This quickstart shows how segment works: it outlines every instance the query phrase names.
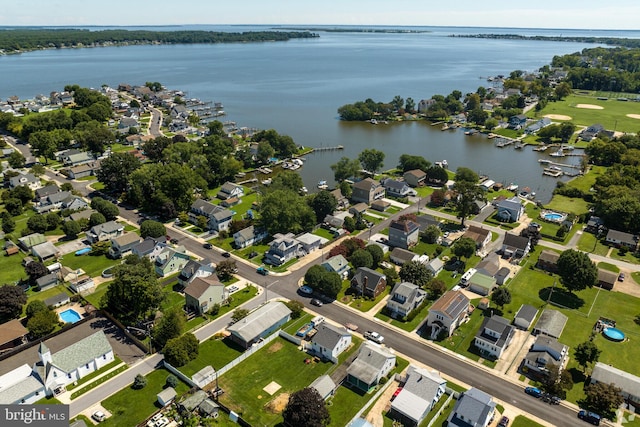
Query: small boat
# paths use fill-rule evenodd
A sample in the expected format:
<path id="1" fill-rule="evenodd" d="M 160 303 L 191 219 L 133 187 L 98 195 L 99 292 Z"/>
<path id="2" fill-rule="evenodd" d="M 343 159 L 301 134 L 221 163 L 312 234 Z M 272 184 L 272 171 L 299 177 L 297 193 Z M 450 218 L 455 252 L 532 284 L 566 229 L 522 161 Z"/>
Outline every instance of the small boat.
<path id="1" fill-rule="evenodd" d="M 549 154 L 550 156 L 555 157 L 565 157 L 566 155 L 562 149 L 559 149 L 559 150 Z"/>
<path id="2" fill-rule="evenodd" d="M 544 145 L 543 146 L 539 146 L 534 148 L 533 151 L 543 152 L 549 147 Z"/>
<path id="3" fill-rule="evenodd" d="M 564 150 L 572 151 L 576 148 L 572 145 L 568 145 L 560 147 Z"/>
<path id="4" fill-rule="evenodd" d="M 506 188 L 509 192 L 510 191 L 516 192 L 518 190 L 519 186 L 516 184 L 512 183 Z"/>
<path id="5" fill-rule="evenodd" d="M 326 189 L 328 188 L 327 181 L 325 180 L 320 180 L 317 185 L 317 188 L 320 189 Z"/>
<path id="6" fill-rule="evenodd" d="M 514 148 L 517 149 L 522 149 L 524 146 L 525 145 L 519 142 L 515 144 Z"/>
<path id="7" fill-rule="evenodd" d="M 449 125 L 445 123 L 441 129 L 443 131 L 447 130 L 449 129 Z"/>
<path id="8" fill-rule="evenodd" d="M 477 129 L 471 129 L 467 131 L 466 130 L 465 135 L 472 136 L 470 135 L 474 135 L 479 132 L 478 131 Z"/>
<path id="9" fill-rule="evenodd" d="M 558 171 L 562 171 L 562 168 L 558 166 L 553 165 L 555 166 L 550 166 L 549 169 Z"/>
<path id="10" fill-rule="evenodd" d="M 270 178 L 264 180 L 262 180 L 261 183 L 266 186 L 270 185 L 272 183 L 272 179 Z"/>
<path id="11" fill-rule="evenodd" d="M 370 123 L 374 125 L 377 125 L 378 123 L 379 122 L 375 119 L 370 119 Z"/>
<path id="12" fill-rule="evenodd" d="M 487 139 L 493 139 L 497 137 L 498 135 L 493 133 L 489 133 L 487 137 L 489 138 Z"/>
<path id="13" fill-rule="evenodd" d="M 559 177 L 563 175 L 563 173 L 560 169 L 560 171 L 550 168 L 545 168 L 543 171 L 543 175 L 545 175 L 553 177 Z"/>
<path id="14" fill-rule="evenodd" d="M 538 162 L 542 164 L 550 164 L 551 162 L 551 160 L 545 159 L 538 159 Z"/>
<path id="15" fill-rule="evenodd" d="M 308 193 L 308 189 L 304 186 L 300 188 L 300 193 L 302 194 L 306 194 Z"/>

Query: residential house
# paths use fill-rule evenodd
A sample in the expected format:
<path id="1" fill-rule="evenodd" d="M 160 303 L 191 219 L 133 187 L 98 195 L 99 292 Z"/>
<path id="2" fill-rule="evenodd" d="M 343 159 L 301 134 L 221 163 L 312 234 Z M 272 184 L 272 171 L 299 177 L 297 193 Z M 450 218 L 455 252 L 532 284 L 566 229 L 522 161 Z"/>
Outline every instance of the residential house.
<path id="1" fill-rule="evenodd" d="M 536 266 L 537 267 L 548 272 L 557 273 L 557 262 L 560 256 L 561 255 L 556 252 L 552 250 L 546 249 L 541 251 Z"/>
<path id="2" fill-rule="evenodd" d="M 237 232 L 233 236 L 236 249 L 237 248 L 245 248 L 253 245 L 260 242 L 265 239 L 268 235 L 267 231 L 263 229 L 255 227 L 252 225 Z"/>
<path id="3" fill-rule="evenodd" d="M 415 284 L 405 282 L 396 284 L 391 292 L 391 296 L 387 301 L 386 308 L 391 317 L 400 318 L 408 316 L 411 312 L 419 307 L 425 299 L 428 293 Z"/>
<path id="4" fill-rule="evenodd" d="M 473 292 L 483 296 L 487 296 L 498 286 L 495 278 L 487 275 L 477 271 L 468 279 L 468 289 Z"/>
<path id="5" fill-rule="evenodd" d="M 520 236 L 506 232 L 501 250 L 503 257 L 508 258 L 522 258 L 526 256 L 531 248 L 530 244 L 530 240 L 528 237 Z"/>
<path id="6" fill-rule="evenodd" d="M 324 400 L 326 400 L 330 397 L 334 395 L 337 387 L 329 375 L 322 375 L 312 382 L 309 387 L 315 389 Z"/>
<path id="7" fill-rule="evenodd" d="M 65 153 L 61 154 L 60 158 L 62 162 L 65 166 L 76 166 L 96 161 L 91 153 L 87 152 L 80 152 L 77 150 L 69 150 Z"/>
<path id="8" fill-rule="evenodd" d="M 54 308 L 54 309 L 66 304 L 69 304 L 71 300 L 70 299 L 70 295 L 65 292 L 63 292 L 58 294 L 44 300 L 45 304 L 49 307 Z"/>
<path id="9" fill-rule="evenodd" d="M 495 275 L 494 277 L 496 280 L 497 285 L 501 285 L 505 284 L 507 280 L 512 273 L 510 269 L 507 267 L 501 267 Z"/>
<path id="10" fill-rule="evenodd" d="M 296 239 L 300 245 L 300 250 L 304 252 L 304 254 L 308 254 L 320 248 L 324 244 L 329 241 L 327 239 L 310 233 L 304 233 L 296 237 Z"/>
<path id="11" fill-rule="evenodd" d="M 348 199 L 343 195 L 339 187 L 331 191 L 331 193 L 336 199 L 337 203 L 337 209 L 343 209 L 349 205 Z"/>
<path id="12" fill-rule="evenodd" d="M 514 318 L 513 322 L 515 326 L 521 329 L 527 330 L 530 328 L 538 313 L 538 309 L 530 305 L 522 304 L 519 309 Z"/>
<path id="13" fill-rule="evenodd" d="M 62 201 L 62 209 L 73 211 L 83 210 L 89 207 L 89 205 L 82 197 L 76 196 L 71 195 Z"/>
<path id="14" fill-rule="evenodd" d="M 100 169 L 100 161 L 93 161 L 93 160 L 86 163 L 74 166 L 67 169 L 68 177 L 71 179 L 79 179 L 84 177 L 91 176 L 95 175 L 96 171 Z"/>
<path id="15" fill-rule="evenodd" d="M 217 194 L 216 197 L 220 199 L 225 200 L 235 197 L 240 198 L 244 195 L 244 190 L 242 186 L 231 182 L 227 182 L 223 184 L 220 190 Z"/>
<path id="16" fill-rule="evenodd" d="M 39 400 L 43 399 L 46 395 L 45 386 L 40 378 L 28 364 L 24 364 L 0 376 L 0 404 L 6 405 L 17 404 L 33 404 Z"/>
<path id="17" fill-rule="evenodd" d="M 491 241 L 492 235 L 490 230 L 475 226 L 469 225 L 462 237 L 468 238 L 474 241 L 476 245 L 477 250 L 483 250 Z"/>
<path id="18" fill-rule="evenodd" d="M 632 234 L 611 229 L 609 229 L 605 238 L 605 242 L 619 248 L 624 246 L 633 251 L 637 250 L 638 244 L 638 237 Z"/>
<path id="19" fill-rule="evenodd" d="M 9 179 L 9 185 L 11 189 L 15 188 L 22 185 L 27 186 L 32 190 L 36 190 L 43 186 L 42 185 L 39 178 L 35 177 L 32 173 L 22 173 Z"/>
<path id="20" fill-rule="evenodd" d="M 337 273 L 341 277 L 341 281 L 347 279 L 351 268 L 348 261 L 344 257 L 344 256 L 339 254 L 330 258 L 321 265 L 328 271 Z"/>
<path id="21" fill-rule="evenodd" d="M 447 426 L 452 427 L 488 427 L 495 415 L 496 411 L 496 403 L 489 394 L 475 388 L 471 388 L 461 394 L 456 402 L 453 410 L 447 419 Z"/>
<path id="22" fill-rule="evenodd" d="M 153 263 L 161 251 L 168 246 L 166 242 L 166 236 L 162 236 L 158 238 L 147 237 L 143 240 L 135 245 L 131 248 L 131 252 L 139 257 L 145 257 L 149 258 Z"/>
<path id="23" fill-rule="evenodd" d="M 362 202 L 354 205 L 349 208 L 348 212 L 354 216 L 362 215 L 365 214 L 369 206 L 367 203 L 362 203 Z"/>
<path id="24" fill-rule="evenodd" d="M 605 364 L 601 362 L 596 362 L 591 375 L 590 384 L 602 383 L 609 384 L 613 384 L 621 389 L 621 393 L 623 397 L 638 406 L 640 403 L 640 377 L 621 370 L 610 365 Z"/>
<path id="25" fill-rule="evenodd" d="M 241 320 L 227 327 L 227 330 L 230 334 L 230 339 L 245 348 L 249 348 L 252 344 L 269 335 L 280 328 L 280 327 L 290 319 L 291 312 L 284 303 L 277 301 L 270 301 L 257 309 Z"/>
<path id="26" fill-rule="evenodd" d="M 539 335 L 536 339 L 523 361 L 523 365 L 527 370 L 532 371 L 537 374 L 547 374 L 551 365 L 559 366 L 562 370 L 568 359 L 569 355 L 567 346 L 557 341 L 557 339 L 543 335 Z"/>
<path id="27" fill-rule="evenodd" d="M 218 232 L 228 230 L 230 224 L 233 216 L 233 213 L 229 210 L 205 201 L 201 199 L 198 199 L 192 204 L 189 215 L 192 222 L 197 223 L 197 216 L 205 216 L 208 220 L 208 225 L 209 229 Z"/>
<path id="28" fill-rule="evenodd" d="M 185 287 L 195 279 L 198 278 L 205 278 L 214 275 L 215 271 L 215 267 L 211 264 L 209 260 L 205 260 L 199 261 L 190 259 L 187 263 L 182 269 L 178 277 L 178 283 L 183 287 Z"/>
<path id="29" fill-rule="evenodd" d="M 45 275 L 41 277 L 36 280 L 36 287 L 42 291 L 50 288 L 56 286 L 59 282 L 58 274 L 54 272 L 55 273 L 50 273 Z"/>
<path id="30" fill-rule="evenodd" d="M 425 369 L 410 365 L 407 371 L 405 382 L 401 383 L 401 390 L 391 402 L 391 407 L 388 416 L 407 427 L 418 427 L 422 422 L 444 394 L 446 389 L 446 381 L 435 371 L 429 371 Z"/>
<path id="31" fill-rule="evenodd" d="M 407 183 L 403 181 L 399 181 L 389 178 L 384 180 L 383 186 L 388 196 L 395 197 L 404 197 L 413 196 L 417 195 L 416 191 L 410 187 Z"/>
<path id="32" fill-rule="evenodd" d="M 409 186 L 414 187 L 420 187 L 424 185 L 427 176 L 425 172 L 419 169 L 416 169 L 405 172 L 403 175 L 404 180 Z"/>
<path id="33" fill-rule="evenodd" d="M 396 356 L 388 350 L 380 346 L 369 341 L 366 341 L 362 343 L 355 359 L 347 369 L 347 373 L 346 382 L 352 386 L 365 392 L 369 392 L 379 383 L 380 379 L 386 376 L 395 368 Z"/>
<path id="34" fill-rule="evenodd" d="M 484 355 L 497 359 L 499 359 L 504 351 L 509 345 L 515 333 L 515 329 L 508 320 L 500 316 L 495 315 L 484 319 L 481 327 L 476 334 L 474 340 L 475 347 Z"/>
<path id="35" fill-rule="evenodd" d="M 601 231 L 603 226 L 604 226 L 604 221 L 599 217 L 595 216 L 591 216 L 588 220 L 586 225 L 585 227 L 585 231 L 590 233 L 597 234 Z"/>
<path id="36" fill-rule="evenodd" d="M 563 331 L 568 319 L 568 317 L 559 311 L 550 309 L 545 309 L 541 314 L 532 331 L 533 335 L 538 335 L 540 334 L 549 336 L 554 338 L 559 339 Z"/>
<path id="37" fill-rule="evenodd" d="M 20 319 L 13 319 L 0 324 L 0 351 L 2 351 L 15 347 L 24 343 L 25 342 L 28 331 L 22 324 Z M 0 384 L 4 384 L 1 376 L 0 378 Z M 0 387 L 0 392 L 1 394 L 2 387 Z"/>
<path id="38" fill-rule="evenodd" d="M 20 252 L 20 251 L 17 245 L 10 240 L 5 240 L 4 247 L 6 257 L 7 256 L 15 255 L 16 254 Z"/>
<path id="39" fill-rule="evenodd" d="M 417 107 L 418 107 L 418 112 L 422 114 L 426 113 L 429 109 L 431 106 L 435 105 L 437 101 L 432 98 L 428 99 L 424 99 L 420 100 Z"/>
<path id="40" fill-rule="evenodd" d="M 128 132 L 130 128 L 139 128 L 139 123 L 137 119 L 132 117 L 123 117 L 119 120 L 118 125 L 118 132 L 123 133 L 124 133 Z"/>
<path id="41" fill-rule="evenodd" d="M 61 209 L 64 201 L 72 196 L 69 191 L 63 191 L 61 192 L 56 192 L 44 197 L 34 206 L 34 210 L 39 213 L 43 213 L 55 210 Z"/>
<path id="42" fill-rule="evenodd" d="M 497 254 L 492 252 L 484 258 L 476 265 L 475 270 L 484 274 L 488 276 L 494 277 L 500 269 L 500 258 Z"/>
<path id="43" fill-rule="evenodd" d="M 158 254 L 155 260 L 155 271 L 159 276 L 164 277 L 183 269 L 190 259 L 189 255 L 186 253 L 186 249 L 182 246 L 178 246 L 174 248 L 166 247 Z"/>
<path id="44" fill-rule="evenodd" d="M 612 290 L 616 283 L 617 282 L 618 274 L 614 272 L 605 270 L 598 267 L 597 272 L 597 286 L 607 290 Z"/>
<path id="45" fill-rule="evenodd" d="M 420 229 L 420 231 L 424 231 L 427 227 L 432 225 L 440 228 L 441 222 L 432 216 L 427 214 L 423 214 L 425 215 L 420 215 L 416 217 L 416 220 L 419 225 Z"/>
<path id="46" fill-rule="evenodd" d="M 49 259 L 59 257 L 60 253 L 57 247 L 51 242 L 46 241 L 46 242 L 36 245 L 31 247 L 31 251 L 32 255 L 38 258 L 42 262 L 43 262 Z"/>
<path id="47" fill-rule="evenodd" d="M 431 338 L 435 339 L 442 330 L 446 331 L 446 336 L 451 336 L 456 328 L 465 321 L 472 309 L 469 298 L 463 292 L 451 290 L 446 292 L 430 306 L 426 323 L 431 329 Z"/>
<path id="48" fill-rule="evenodd" d="M 43 234 L 37 233 L 33 233 L 18 239 L 18 245 L 26 251 L 30 251 L 32 247 L 47 242 L 46 238 Z"/>
<path id="49" fill-rule="evenodd" d="M 109 250 L 109 254 L 112 258 L 116 259 L 121 258 L 125 255 L 132 251 L 133 248 L 140 243 L 140 236 L 133 232 L 128 232 L 116 237 L 111 239 L 111 246 Z"/>
<path id="50" fill-rule="evenodd" d="M 323 227 L 326 228 L 331 228 L 340 229 L 343 227 L 344 223 L 345 216 L 343 215 L 337 215 L 327 214 L 323 220 Z M 344 214 L 348 212 L 346 212 L 341 212 L 341 214 Z M 347 215 L 350 216 L 352 215 Z"/>
<path id="51" fill-rule="evenodd" d="M 371 209 L 381 212 L 383 212 L 387 210 L 391 205 L 389 201 L 382 199 L 375 201 L 371 203 Z"/>
<path id="52" fill-rule="evenodd" d="M 124 232 L 124 226 L 116 221 L 109 221 L 102 224 L 96 225 L 86 232 L 86 236 L 90 243 L 95 243 L 99 241 L 104 241 L 112 239 L 121 236 Z"/>
<path id="53" fill-rule="evenodd" d="M 479 184 L 479 187 L 485 191 L 489 191 L 496 183 L 495 181 L 490 179 L 486 179 Z"/>
<path id="54" fill-rule="evenodd" d="M 415 261 L 419 258 L 419 255 L 408 250 L 404 249 L 400 247 L 395 247 L 390 253 L 390 260 L 394 263 L 398 265 L 402 265 L 408 262 Z"/>
<path id="55" fill-rule="evenodd" d="M 551 124 L 551 119 L 547 117 L 546 117 L 541 118 L 541 119 L 525 128 L 525 133 L 528 134 L 534 134 L 541 129 Z"/>
<path id="56" fill-rule="evenodd" d="M 279 266 L 298 256 L 302 255 L 301 250 L 301 244 L 292 233 L 283 234 L 277 233 L 274 238 L 264 256 L 264 263 L 272 265 Z"/>
<path id="57" fill-rule="evenodd" d="M 339 355 L 349 348 L 352 342 L 352 338 L 351 334 L 345 327 L 337 326 L 323 322 L 317 328 L 317 332 L 311 340 L 310 352 L 324 359 L 329 360 L 334 363 L 338 363 L 338 359 Z"/>
<path id="58" fill-rule="evenodd" d="M 93 213 L 94 213 L 98 212 L 92 209 L 87 209 L 81 211 L 75 212 L 70 215 L 67 220 L 79 221 L 85 219 L 88 221 Z"/>
<path id="59" fill-rule="evenodd" d="M 383 274 L 366 267 L 359 267 L 351 280 L 351 287 L 353 288 L 361 295 L 372 298 L 376 298 L 383 291 L 386 286 L 386 276 Z"/>
<path id="60" fill-rule="evenodd" d="M 184 290 L 186 307 L 199 315 L 206 313 L 216 304 L 221 305 L 226 302 L 229 296 L 224 284 L 219 281 L 216 276 L 210 276 L 206 277 L 197 277 L 188 284 Z"/>
<path id="61" fill-rule="evenodd" d="M 40 202 L 44 199 L 53 194 L 60 192 L 60 188 L 57 185 L 53 184 L 51 185 L 47 185 L 47 186 L 36 189 L 34 193 L 35 193 L 34 201 L 36 202 Z"/>
<path id="62" fill-rule="evenodd" d="M 496 205 L 496 216 L 500 221 L 511 222 L 517 222 L 524 213 L 524 207 L 520 199 L 516 196 L 510 198 L 498 201 Z"/>
<path id="63" fill-rule="evenodd" d="M 437 276 L 443 269 L 444 268 L 444 264 L 440 258 L 432 258 L 426 265 L 427 269 L 431 272 L 433 277 Z"/>
<path id="64" fill-rule="evenodd" d="M 525 126 L 527 121 L 527 117 L 523 114 L 519 114 L 509 118 L 509 128 L 515 129 L 517 130 L 521 129 Z"/>
<path id="65" fill-rule="evenodd" d="M 93 280 L 90 276 L 86 275 L 82 275 L 78 276 L 74 277 L 69 280 L 69 288 L 74 292 L 80 294 L 93 288 L 95 284 Z"/>
<path id="66" fill-rule="evenodd" d="M 604 126 L 600 124 L 593 124 L 584 129 L 579 133 L 578 137 L 583 140 L 589 142 L 598 137 L 599 134 L 605 130 Z"/>
<path id="67" fill-rule="evenodd" d="M 389 236 L 388 234 L 389 245 L 395 247 L 399 247 L 407 249 L 416 245 L 419 240 L 419 226 L 417 223 L 410 220 L 393 220 L 389 227 Z"/>
<path id="68" fill-rule="evenodd" d="M 364 203 L 370 205 L 375 200 L 382 199 L 385 195 L 385 188 L 377 181 L 370 178 L 366 178 L 353 184 L 352 201 Z"/>

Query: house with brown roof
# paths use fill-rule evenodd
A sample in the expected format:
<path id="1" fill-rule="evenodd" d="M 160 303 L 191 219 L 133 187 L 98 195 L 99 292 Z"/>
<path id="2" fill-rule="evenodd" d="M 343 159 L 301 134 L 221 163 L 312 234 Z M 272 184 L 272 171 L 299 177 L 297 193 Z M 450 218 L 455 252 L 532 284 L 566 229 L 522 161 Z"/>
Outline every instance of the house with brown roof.
<path id="1" fill-rule="evenodd" d="M 552 250 L 544 249 L 540 254 L 536 266 L 541 269 L 549 272 L 556 273 L 557 271 L 557 262 L 560 256 L 561 255 Z"/>
<path id="2" fill-rule="evenodd" d="M 617 273 L 598 268 L 597 273 L 597 286 L 607 290 L 612 290 L 616 283 L 618 277 Z"/>
<path id="3" fill-rule="evenodd" d="M 0 350 L 5 350 L 22 344 L 24 341 L 28 331 L 21 323 L 20 319 L 14 319 L 7 322 L 0 324 Z"/>
<path id="4" fill-rule="evenodd" d="M 419 169 L 413 169 L 415 170 L 406 171 L 403 176 L 404 180 L 409 186 L 414 187 L 419 187 L 424 185 L 426 178 L 426 173 Z"/>
<path id="5" fill-rule="evenodd" d="M 186 307 L 191 309 L 200 315 L 205 313 L 211 309 L 215 304 L 223 304 L 228 298 L 228 293 L 224 285 L 217 278 L 217 276 L 209 276 L 207 277 L 196 277 L 184 290 Z"/>
<path id="6" fill-rule="evenodd" d="M 112 258 L 116 259 L 121 258 L 125 255 L 132 251 L 133 247 L 135 247 L 141 240 L 139 235 L 133 232 L 127 232 L 119 236 L 111 239 L 111 246 L 108 253 Z"/>
<path id="7" fill-rule="evenodd" d="M 365 179 L 357 182 L 353 185 L 353 190 L 351 199 L 355 202 L 361 202 L 369 205 L 375 200 L 382 199 L 385 195 L 385 188 L 377 181 L 370 178 Z"/>
<path id="8" fill-rule="evenodd" d="M 431 336 L 434 340 L 442 329 L 447 332 L 447 336 L 451 336 L 453 332 L 467 317 L 470 311 L 470 300 L 460 291 L 448 291 L 431 305 L 427 319 L 427 326 L 431 328 Z"/>
<path id="9" fill-rule="evenodd" d="M 472 240 L 476 243 L 476 249 L 480 250 L 484 249 L 489 242 L 490 244 L 492 235 L 490 230 L 475 226 L 469 225 L 462 237 L 468 238 Z"/>

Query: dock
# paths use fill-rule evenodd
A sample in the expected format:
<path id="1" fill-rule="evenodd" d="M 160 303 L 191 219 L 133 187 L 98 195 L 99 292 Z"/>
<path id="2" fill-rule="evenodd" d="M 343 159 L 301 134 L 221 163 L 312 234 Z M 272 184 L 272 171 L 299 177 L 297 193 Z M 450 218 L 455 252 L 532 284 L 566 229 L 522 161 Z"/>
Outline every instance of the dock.
<path id="1" fill-rule="evenodd" d="M 502 148 L 512 144 L 516 141 L 514 140 L 502 137 L 500 137 L 496 139 L 496 147 Z"/>
<path id="2" fill-rule="evenodd" d="M 325 147 L 320 147 L 312 148 L 311 152 L 322 151 L 329 151 L 340 150 L 344 149 L 344 146 L 342 145 L 337 145 L 339 146 Z"/>

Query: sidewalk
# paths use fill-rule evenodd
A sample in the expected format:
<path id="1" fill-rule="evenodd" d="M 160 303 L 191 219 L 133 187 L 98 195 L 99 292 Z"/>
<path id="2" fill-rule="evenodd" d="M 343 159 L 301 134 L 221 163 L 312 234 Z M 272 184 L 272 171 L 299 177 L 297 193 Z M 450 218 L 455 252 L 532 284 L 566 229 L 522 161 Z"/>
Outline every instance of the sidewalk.
<path id="1" fill-rule="evenodd" d="M 121 363 L 93 378 L 89 381 L 81 384 L 74 388 L 70 390 L 65 391 L 65 392 L 55 396 L 58 400 L 64 404 L 70 404 L 72 400 L 71 397 L 72 394 L 93 383 L 99 379 L 120 368 L 127 365 L 123 361 Z M 98 387 L 103 384 L 101 384 L 96 387 Z"/>

